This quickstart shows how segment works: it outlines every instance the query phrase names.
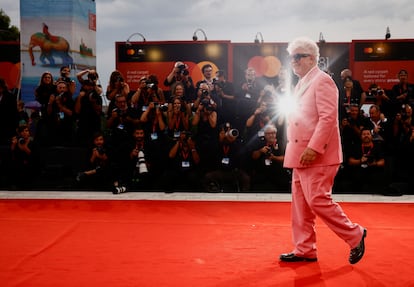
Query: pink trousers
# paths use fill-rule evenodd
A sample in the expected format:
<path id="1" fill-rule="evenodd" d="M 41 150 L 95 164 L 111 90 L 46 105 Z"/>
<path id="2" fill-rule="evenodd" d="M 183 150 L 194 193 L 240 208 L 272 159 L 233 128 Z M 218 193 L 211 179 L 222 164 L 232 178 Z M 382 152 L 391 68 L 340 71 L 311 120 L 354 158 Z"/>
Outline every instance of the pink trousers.
<path id="1" fill-rule="evenodd" d="M 341 238 L 352 248 L 356 247 L 359 243 L 362 237 L 364 228 L 359 225 L 351 222 L 340 206 L 331 198 L 333 182 L 339 166 L 334 164 L 333 166 L 314 167 L 302 168 L 293 170 L 292 186 L 292 225 L 293 241 L 295 248 L 293 252 L 298 256 L 309 257 L 317 257 L 315 223 L 316 216 L 320 217 L 330 229 L 334 232 Z"/>

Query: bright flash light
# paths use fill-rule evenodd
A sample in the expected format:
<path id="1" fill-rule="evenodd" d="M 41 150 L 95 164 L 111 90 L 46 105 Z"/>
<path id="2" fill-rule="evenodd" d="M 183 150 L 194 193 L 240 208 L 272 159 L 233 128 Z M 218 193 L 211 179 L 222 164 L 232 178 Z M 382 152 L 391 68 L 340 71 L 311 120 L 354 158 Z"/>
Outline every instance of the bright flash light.
<path id="1" fill-rule="evenodd" d="M 277 105 L 277 114 L 286 118 L 287 117 L 291 114 L 295 112 L 297 108 L 297 99 L 292 94 L 288 93 L 278 99 Z"/>

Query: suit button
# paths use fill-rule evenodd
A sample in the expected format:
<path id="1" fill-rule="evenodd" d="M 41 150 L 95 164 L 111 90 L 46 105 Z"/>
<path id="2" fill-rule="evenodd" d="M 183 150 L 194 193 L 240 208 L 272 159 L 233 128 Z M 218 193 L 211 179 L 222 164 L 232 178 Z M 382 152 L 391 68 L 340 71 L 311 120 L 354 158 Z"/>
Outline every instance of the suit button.
<path id="1" fill-rule="evenodd" d="M 297 141 L 299 140 L 295 139 L 295 143 L 299 142 Z"/>

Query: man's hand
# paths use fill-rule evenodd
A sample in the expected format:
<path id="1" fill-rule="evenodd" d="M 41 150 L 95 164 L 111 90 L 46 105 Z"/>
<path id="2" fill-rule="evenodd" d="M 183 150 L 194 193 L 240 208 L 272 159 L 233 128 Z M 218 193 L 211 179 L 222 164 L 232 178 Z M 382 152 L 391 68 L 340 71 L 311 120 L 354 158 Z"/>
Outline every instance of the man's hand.
<path id="1" fill-rule="evenodd" d="M 317 152 L 313 150 L 312 149 L 307 147 L 303 152 L 300 158 L 300 162 L 301 164 L 306 166 L 311 164 L 316 158 L 317 154 Z"/>

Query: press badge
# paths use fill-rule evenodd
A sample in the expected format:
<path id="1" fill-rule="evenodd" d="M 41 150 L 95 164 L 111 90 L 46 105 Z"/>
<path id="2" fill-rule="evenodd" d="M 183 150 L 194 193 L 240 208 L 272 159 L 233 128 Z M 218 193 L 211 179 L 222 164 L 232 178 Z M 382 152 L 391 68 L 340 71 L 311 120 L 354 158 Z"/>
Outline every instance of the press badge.
<path id="1" fill-rule="evenodd" d="M 266 166 L 270 166 L 272 164 L 272 160 L 270 159 L 265 159 L 265 164 Z"/>
<path id="2" fill-rule="evenodd" d="M 151 133 L 151 139 L 153 140 L 157 140 L 158 138 L 158 134 L 156 133 Z"/>
<path id="3" fill-rule="evenodd" d="M 182 166 L 183 168 L 187 168 L 190 167 L 190 162 L 188 161 L 182 161 Z"/>
<path id="4" fill-rule="evenodd" d="M 264 137 L 265 134 L 263 130 L 259 130 L 261 131 L 258 131 L 258 137 Z"/>
<path id="5" fill-rule="evenodd" d="M 229 165 L 230 161 L 231 160 L 227 157 L 224 157 L 221 162 L 222 162 L 223 165 Z"/>

